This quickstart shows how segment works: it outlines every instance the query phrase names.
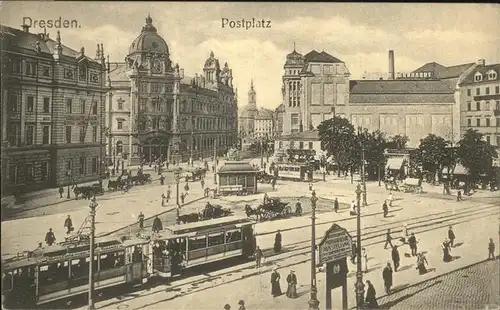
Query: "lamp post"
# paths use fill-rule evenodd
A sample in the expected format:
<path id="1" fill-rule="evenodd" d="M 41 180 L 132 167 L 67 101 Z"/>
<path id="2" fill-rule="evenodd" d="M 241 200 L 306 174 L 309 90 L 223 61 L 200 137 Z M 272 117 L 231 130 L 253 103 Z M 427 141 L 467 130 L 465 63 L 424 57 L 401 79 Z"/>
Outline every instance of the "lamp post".
<path id="1" fill-rule="evenodd" d="M 361 178 L 363 186 L 363 206 L 368 206 L 367 199 L 366 183 L 365 176 L 365 149 L 363 144 L 362 146 L 362 159 L 361 157 L 362 163 L 362 178 Z"/>
<path id="2" fill-rule="evenodd" d="M 89 273 L 89 310 L 93 310 L 94 308 L 93 294 L 94 288 L 94 255 L 95 247 L 94 249 L 95 227 L 95 221 L 96 209 L 98 205 L 94 196 L 89 204 L 90 212 L 91 223 L 90 242 L 90 250 Z"/>
<path id="3" fill-rule="evenodd" d="M 193 131 L 191 131 L 191 135 L 190 152 L 191 165 L 192 167 L 194 166 L 193 149 L 194 145 L 193 140 Z"/>
<path id="4" fill-rule="evenodd" d="M 361 254 L 361 225 L 360 221 L 361 201 L 361 196 L 362 192 L 361 185 L 358 183 L 357 187 L 355 192 L 357 197 L 357 224 L 356 257 L 356 265 L 357 269 L 356 274 L 356 282 L 355 286 L 356 294 L 356 301 L 357 309 L 361 309 L 363 305 L 364 301 L 364 289 L 363 276 Z"/>
<path id="5" fill-rule="evenodd" d="M 312 211 L 311 220 L 312 223 L 311 228 L 311 286 L 310 299 L 308 302 L 309 306 L 309 310 L 319 310 L 319 302 L 317 298 L 316 277 L 316 254 L 315 219 L 316 203 L 318 199 L 314 190 L 313 189 L 311 199 L 310 197 Z"/>
<path id="6" fill-rule="evenodd" d="M 179 197 L 179 186 L 181 174 L 179 169 L 178 169 L 174 172 L 174 176 L 176 183 L 176 202 L 178 209 L 180 208 Z"/>
<path id="7" fill-rule="evenodd" d="M 260 139 L 260 158 L 261 156 L 260 165 L 262 169 L 263 166 L 263 141 L 264 140 Z"/>
<path id="8" fill-rule="evenodd" d="M 66 175 L 69 179 L 69 183 L 67 189 L 67 199 L 68 199 L 72 198 L 70 196 L 70 186 L 72 182 L 72 173 L 70 168 L 68 171 L 67 169 Z"/>

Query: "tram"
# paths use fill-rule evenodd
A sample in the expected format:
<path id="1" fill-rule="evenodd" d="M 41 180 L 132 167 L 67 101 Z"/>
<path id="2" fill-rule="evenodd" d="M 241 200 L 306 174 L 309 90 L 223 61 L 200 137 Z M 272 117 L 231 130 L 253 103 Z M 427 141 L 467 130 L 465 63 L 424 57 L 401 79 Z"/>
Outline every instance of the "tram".
<path id="1" fill-rule="evenodd" d="M 313 181 L 313 172 L 310 166 L 306 164 L 278 164 L 278 177 L 281 179 L 286 179 L 298 181 Z"/>
<path id="2" fill-rule="evenodd" d="M 87 242 L 68 244 L 61 244 L 38 248 L 22 257 L 14 257 L 3 262 L 2 288 L 5 307 L 27 309 L 36 305 L 40 305 L 88 292 L 90 256 L 88 239 Z M 149 241 L 135 237 L 134 239 L 98 239 L 95 244 L 95 255 L 93 259 L 94 279 L 94 290 L 125 284 L 142 284 L 146 281 L 148 276 L 147 267 L 148 257 L 143 254 L 149 251 Z"/>
<path id="3" fill-rule="evenodd" d="M 150 255 L 153 259 L 152 274 L 164 278 L 170 278 L 178 276 L 182 270 L 191 267 L 235 257 L 250 258 L 254 253 L 256 246 L 253 231 L 253 226 L 256 222 L 246 217 L 236 216 L 230 216 L 210 220 L 171 226 L 156 234 L 152 235 L 151 240 Z"/>

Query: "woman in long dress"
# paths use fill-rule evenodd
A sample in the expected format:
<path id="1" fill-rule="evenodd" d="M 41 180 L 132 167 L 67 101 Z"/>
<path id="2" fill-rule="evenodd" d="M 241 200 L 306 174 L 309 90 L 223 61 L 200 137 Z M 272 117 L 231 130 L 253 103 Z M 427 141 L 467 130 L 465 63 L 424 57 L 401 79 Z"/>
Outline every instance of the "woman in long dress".
<path id="1" fill-rule="evenodd" d="M 288 288 L 286 294 L 287 297 L 295 299 L 296 298 L 298 298 L 297 290 L 296 288 L 297 282 L 297 278 L 293 270 L 291 270 L 289 275 L 287 277 Z"/>
<path id="2" fill-rule="evenodd" d="M 273 297 L 277 297 L 281 295 L 282 295 L 282 293 L 280 285 L 280 275 L 275 267 L 273 270 L 273 272 L 271 275 L 271 289 L 272 289 L 271 293 Z"/>
<path id="3" fill-rule="evenodd" d="M 450 247 L 450 243 L 448 239 L 445 239 L 442 244 L 441 246 L 443 251 L 443 262 L 450 262 L 452 259 L 452 257 L 450 253 L 451 249 Z"/>
<path id="4" fill-rule="evenodd" d="M 425 265 L 428 265 L 426 258 L 423 253 L 419 253 L 417 257 L 417 269 L 419 270 L 419 274 L 421 275 L 427 273 L 427 269 Z"/>

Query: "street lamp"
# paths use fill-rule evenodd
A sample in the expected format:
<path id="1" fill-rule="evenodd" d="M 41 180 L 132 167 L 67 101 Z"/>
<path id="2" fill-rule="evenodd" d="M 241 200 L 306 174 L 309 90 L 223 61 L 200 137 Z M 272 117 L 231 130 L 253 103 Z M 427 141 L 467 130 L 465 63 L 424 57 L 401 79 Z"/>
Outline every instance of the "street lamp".
<path id="1" fill-rule="evenodd" d="M 93 310 L 94 308 L 93 294 L 94 288 L 94 254 L 95 250 L 94 246 L 95 230 L 95 221 L 96 209 L 98 204 L 94 195 L 89 205 L 90 211 L 91 224 L 90 239 L 90 250 L 89 273 L 89 310 Z"/>
<path id="2" fill-rule="evenodd" d="M 263 140 L 261 137 L 260 142 L 260 153 L 261 161 L 260 165 L 262 169 L 263 166 Z"/>
<path id="3" fill-rule="evenodd" d="M 176 169 L 174 173 L 174 177 L 176 182 L 176 203 L 178 208 L 180 208 L 179 197 L 179 185 L 181 177 L 181 173 L 180 169 Z"/>
<path id="4" fill-rule="evenodd" d="M 67 189 L 67 199 L 68 199 L 72 198 L 70 196 L 70 186 L 72 182 L 72 173 L 71 169 L 68 169 L 66 173 L 66 175 L 69 179 L 69 181 Z"/>
<path id="5" fill-rule="evenodd" d="M 355 192 L 357 197 L 357 237 L 356 244 L 357 242 L 356 253 L 357 258 L 356 263 L 357 267 L 356 276 L 356 282 L 355 286 L 356 290 L 356 301 L 357 309 L 361 309 L 363 305 L 364 301 L 364 289 L 363 276 L 361 254 L 361 228 L 360 217 L 361 207 L 360 209 L 361 203 L 361 195 L 363 191 L 360 184 L 358 183 L 357 187 Z"/>
<path id="6" fill-rule="evenodd" d="M 309 306 L 309 310 L 319 310 L 319 302 L 317 298 L 316 277 L 316 254 L 315 219 L 316 203 L 318 199 L 314 190 L 313 189 L 311 199 L 310 197 L 312 212 L 311 219 L 312 223 L 311 228 L 311 286 L 310 299 L 308 302 Z"/>
<path id="7" fill-rule="evenodd" d="M 362 163 L 362 178 L 361 178 L 363 186 L 363 206 L 368 206 L 367 199 L 366 183 L 365 176 L 365 149 L 363 144 L 362 146 L 362 159 L 361 157 Z"/>

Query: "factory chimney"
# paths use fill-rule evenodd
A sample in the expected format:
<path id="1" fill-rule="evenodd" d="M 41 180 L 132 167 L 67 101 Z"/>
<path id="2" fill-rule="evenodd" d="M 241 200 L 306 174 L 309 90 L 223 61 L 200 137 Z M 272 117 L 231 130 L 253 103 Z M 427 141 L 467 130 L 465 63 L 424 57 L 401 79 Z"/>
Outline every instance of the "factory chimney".
<path id="1" fill-rule="evenodd" d="M 393 50 L 389 50 L 389 78 L 390 80 L 394 80 L 395 78 L 395 71 L 394 56 L 394 52 Z"/>

